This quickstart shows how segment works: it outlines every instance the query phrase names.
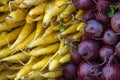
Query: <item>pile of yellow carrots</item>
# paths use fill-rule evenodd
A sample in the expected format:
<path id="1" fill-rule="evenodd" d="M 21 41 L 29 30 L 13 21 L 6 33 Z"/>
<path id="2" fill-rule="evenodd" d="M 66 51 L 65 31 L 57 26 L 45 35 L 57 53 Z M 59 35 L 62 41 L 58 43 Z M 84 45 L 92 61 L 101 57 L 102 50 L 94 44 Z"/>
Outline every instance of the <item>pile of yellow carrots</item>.
<path id="1" fill-rule="evenodd" d="M 0 0 L 0 79 L 3 80 L 10 80 L 8 79 L 15 80 L 55 80 L 56 77 L 62 76 L 62 69 L 61 65 L 70 61 L 71 57 L 70 56 L 70 52 L 65 40 L 61 38 L 61 36 L 65 36 L 71 40 L 75 41 L 79 40 L 83 33 L 83 29 L 86 23 L 78 21 L 82 19 L 84 15 L 84 11 L 82 10 L 78 10 L 71 4 L 68 5 L 66 4 L 72 0 Z"/>

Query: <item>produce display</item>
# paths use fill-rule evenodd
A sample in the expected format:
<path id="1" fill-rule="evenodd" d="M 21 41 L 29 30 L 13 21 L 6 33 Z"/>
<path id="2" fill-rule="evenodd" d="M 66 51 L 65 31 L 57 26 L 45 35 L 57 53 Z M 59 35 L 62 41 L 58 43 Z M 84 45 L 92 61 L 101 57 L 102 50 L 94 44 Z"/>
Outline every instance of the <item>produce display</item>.
<path id="1" fill-rule="evenodd" d="M 70 0 L 0 0 L 0 80 L 58 80 L 55 78 L 62 76 L 63 74 L 63 70 L 62 65 L 68 62 L 70 62 L 71 59 L 70 54 L 70 50 L 64 37 L 71 40 L 72 41 L 79 41 L 83 33 L 83 31 L 85 24 L 85 23 L 77 20 L 81 19 L 82 21 L 85 11 L 80 9 L 79 10 L 72 4 L 67 4 L 71 2 Z"/>
<path id="2" fill-rule="evenodd" d="M 72 0 L 74 5 L 77 9 L 81 9 L 85 11 L 85 12 L 84 16 L 82 20 L 78 20 L 85 23 L 85 26 L 83 32 L 84 32 L 81 38 L 77 44 L 66 38 L 64 39 L 66 40 L 68 44 L 66 44 L 70 47 L 71 57 L 71 61 L 65 64 L 63 64 L 63 76 L 57 78 L 57 80 L 120 80 L 120 38 L 120 0 Z M 68 43 L 72 42 L 71 43 L 71 44 Z"/>
<path id="3" fill-rule="evenodd" d="M 120 41 L 120 1 L 118 0 L 0 0 L 0 80 L 120 80 Z"/>

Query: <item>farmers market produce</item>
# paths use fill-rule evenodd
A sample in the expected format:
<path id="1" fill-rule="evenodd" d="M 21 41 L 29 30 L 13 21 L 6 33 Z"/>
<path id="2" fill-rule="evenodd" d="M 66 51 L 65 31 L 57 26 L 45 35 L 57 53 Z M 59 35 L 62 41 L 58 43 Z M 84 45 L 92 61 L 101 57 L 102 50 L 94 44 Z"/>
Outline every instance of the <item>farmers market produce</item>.
<path id="1" fill-rule="evenodd" d="M 85 11 L 85 14 L 82 20 L 80 19 L 75 19 L 78 21 L 86 23 L 83 31 L 84 32 L 80 40 L 78 41 L 77 42 L 77 46 L 75 43 L 76 41 L 73 41 L 67 38 L 64 38 L 70 48 L 71 56 L 71 62 L 66 63 L 66 64 L 63 64 L 63 68 L 64 75 L 60 77 L 56 78 L 59 80 L 120 80 L 120 73 L 119 75 L 120 67 L 120 31 L 119 33 L 120 27 L 120 1 L 118 0 L 72 0 L 74 5 L 77 9 L 81 9 Z M 74 65 L 76 65 L 76 67 L 68 67 L 71 66 L 71 63 Z M 71 74 L 75 73 L 75 77 L 72 77 Z M 69 66 L 65 67 L 67 63 Z M 77 68 L 77 72 L 75 71 Z M 92 5 L 91 3 L 92 1 Z M 73 69 L 75 70 L 72 70 Z"/>
<path id="2" fill-rule="evenodd" d="M 70 0 L 0 0 L 0 80 L 57 80 L 57 77 L 59 77 L 63 76 L 63 70 L 62 65 L 68 62 L 70 62 L 71 58 L 71 54 L 68 46 L 65 41 L 63 37 L 66 37 L 73 41 L 79 41 L 81 37 L 83 34 L 83 30 L 86 23 L 84 22 L 77 21 L 76 19 L 81 19 L 82 21 L 84 14 L 84 10 L 79 10 L 73 5 L 65 5 L 72 1 Z M 76 73 L 75 73 L 73 77 L 75 78 L 75 77 L 77 73 Z M 77 72 L 77 68 L 74 68 Z M 74 63 L 72 66 L 75 67 Z"/>
<path id="3" fill-rule="evenodd" d="M 120 39 L 120 8 L 119 0 L 0 0 L 0 75 L 0 79 L 3 80 L 61 80 L 120 80 L 120 74 L 118 73 L 120 70 Z"/>

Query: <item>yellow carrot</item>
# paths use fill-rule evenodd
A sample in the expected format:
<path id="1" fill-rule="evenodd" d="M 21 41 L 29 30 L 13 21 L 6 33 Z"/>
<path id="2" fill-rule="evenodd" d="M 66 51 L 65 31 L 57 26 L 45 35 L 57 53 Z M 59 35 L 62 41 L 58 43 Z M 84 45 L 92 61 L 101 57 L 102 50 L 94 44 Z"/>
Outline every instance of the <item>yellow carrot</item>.
<path id="1" fill-rule="evenodd" d="M 14 64 L 8 67 L 8 69 L 18 70 L 22 68 L 24 66 L 21 64 L 16 64 L 18 63 Z"/>
<path id="2" fill-rule="evenodd" d="M 7 30 L 18 27 L 22 25 L 23 25 L 24 22 L 22 20 L 21 22 L 11 23 L 4 22 L 0 23 L 0 31 Z"/>
<path id="3" fill-rule="evenodd" d="M 37 80 L 42 80 L 45 79 L 41 76 L 40 75 L 39 73 L 41 72 L 38 70 L 36 70 L 31 72 L 27 75 L 29 75 L 28 80 L 34 80 L 39 79 Z"/>
<path id="4" fill-rule="evenodd" d="M 48 2 L 41 2 L 41 3 L 32 9 L 30 10 L 28 14 L 31 15 L 39 15 L 44 13 L 46 4 Z"/>
<path id="5" fill-rule="evenodd" d="M 44 19 L 43 20 L 43 27 L 45 27 L 46 28 L 49 24 L 52 18 L 53 17 L 57 15 L 62 12 L 65 8 L 66 6 L 59 7 L 62 5 L 66 3 L 67 2 L 69 1 L 67 0 L 55 0 L 52 4 L 52 2 L 46 6 Z"/>
<path id="6" fill-rule="evenodd" d="M 49 78 L 46 80 L 57 80 L 54 78 Z"/>
<path id="7" fill-rule="evenodd" d="M 69 22 L 71 19 L 72 21 L 72 16 L 68 15 L 69 16 L 62 19 L 64 23 L 62 24 Z M 73 21 L 72 24 L 74 21 L 73 19 Z M 67 16 L 67 15 L 66 14 L 66 16 Z"/>
<path id="8" fill-rule="evenodd" d="M 58 20 L 61 19 L 65 19 L 63 18 L 69 17 L 69 16 L 75 9 L 76 8 L 72 5 L 68 5 L 62 13 L 61 12 L 58 18 Z"/>
<path id="9" fill-rule="evenodd" d="M 2 31 L 0 34 L 0 39 L 4 38 L 4 36 L 5 36 L 9 33 L 6 31 Z"/>
<path id="10" fill-rule="evenodd" d="M 19 4 L 23 2 L 23 0 L 15 0 L 12 2 L 14 2 L 17 4 Z M 11 3 L 12 1 L 10 1 Z"/>
<path id="11" fill-rule="evenodd" d="M 30 24 L 26 23 L 23 27 L 23 28 L 20 33 L 18 37 L 11 47 L 9 48 L 11 49 L 15 48 L 15 47 L 27 37 L 28 37 L 29 34 L 34 30 L 35 26 L 35 24 L 33 23 Z"/>
<path id="12" fill-rule="evenodd" d="M 17 10 L 10 12 L 11 13 L 7 16 L 9 17 L 6 17 L 6 21 L 9 23 L 12 23 L 21 21 L 25 19 L 26 15 L 26 11 L 22 9 L 17 9 Z"/>
<path id="13" fill-rule="evenodd" d="M 43 14 L 38 16 L 34 19 L 32 20 L 34 21 L 39 21 L 43 19 L 44 15 Z"/>
<path id="14" fill-rule="evenodd" d="M 44 0 L 23 0 L 23 2 L 18 6 L 21 8 L 25 8 L 33 6 L 39 4 L 41 2 L 46 1 Z"/>
<path id="15" fill-rule="evenodd" d="M 78 25 L 77 30 L 78 31 L 83 31 L 86 24 L 87 23 L 82 22 Z"/>
<path id="16" fill-rule="evenodd" d="M 60 62 L 61 64 L 69 62 L 71 60 L 70 53 L 65 54 L 63 57 L 62 56 L 59 60 L 59 64 Z"/>
<path id="17" fill-rule="evenodd" d="M 2 62 L 4 63 L 0 63 L 0 72 L 6 69 L 8 69 L 8 67 L 12 65 L 12 63 L 6 62 Z"/>
<path id="18" fill-rule="evenodd" d="M 21 27 L 14 29 L 14 30 L 5 36 L 4 37 L 4 38 L 0 40 L 0 46 L 3 46 L 8 44 L 9 46 L 9 43 L 15 40 L 19 34 L 22 28 L 23 27 Z M 14 36 L 13 37 L 13 35 L 14 35 Z"/>
<path id="19" fill-rule="evenodd" d="M 5 21 L 5 19 L 8 15 L 8 13 L 6 12 L 1 15 L 0 16 L 0 23 L 4 21 Z"/>
<path id="20" fill-rule="evenodd" d="M 11 23 L 4 22 L 0 23 L 0 31 L 7 30 L 18 27 L 22 25 L 23 25 L 24 22 L 22 20 L 21 22 Z"/>
<path id="21" fill-rule="evenodd" d="M 65 46 L 59 48 L 59 49 L 49 60 L 46 64 L 41 70 L 42 71 L 54 58 L 59 55 L 60 56 L 61 56 L 68 52 L 69 51 L 67 45 L 63 45 Z M 63 42 L 62 44 L 59 46 L 62 46 Z"/>
<path id="22" fill-rule="evenodd" d="M 44 58 L 32 66 L 32 69 L 35 70 L 43 68 L 47 62 L 50 58 L 52 56 L 45 56 Z"/>
<path id="23" fill-rule="evenodd" d="M 14 51 L 10 50 L 10 48 L 4 48 L 0 50 L 0 59 L 4 58 L 10 55 L 10 54 Z"/>
<path id="24" fill-rule="evenodd" d="M 52 71 L 59 67 L 61 65 L 59 61 L 60 57 L 61 59 L 65 53 L 68 52 L 66 47 L 68 46 L 65 47 L 65 42 L 62 38 L 61 43 L 59 49 L 53 56 L 53 60 L 51 57 L 52 60 L 50 62 L 48 67 L 49 71 Z M 65 48 L 66 48 L 66 49 L 65 50 Z M 63 51 L 62 52 L 62 50 L 63 50 Z"/>
<path id="25" fill-rule="evenodd" d="M 19 64 L 15 64 L 7 68 L 10 70 L 16 70 L 16 72 L 15 73 L 11 74 L 7 74 L 6 76 L 8 79 L 9 80 L 9 79 L 12 80 L 16 77 L 16 73 L 19 72 L 17 71 L 23 67 L 23 66 Z"/>
<path id="26" fill-rule="evenodd" d="M 21 69 L 20 70 L 17 74 L 14 80 L 18 80 L 28 74 L 28 73 L 32 71 L 32 67 L 35 63 L 39 61 L 41 59 L 39 59 L 35 57 L 31 57 L 27 64 Z"/>
<path id="27" fill-rule="evenodd" d="M 25 19 L 27 23 L 32 23 L 34 20 L 34 18 L 35 20 L 37 16 L 35 15 L 31 15 L 27 14 L 26 19 Z"/>
<path id="28" fill-rule="evenodd" d="M 73 40 L 80 40 L 80 39 L 83 34 L 83 32 L 79 32 L 74 35 L 72 37 Z"/>
<path id="29" fill-rule="evenodd" d="M 76 23 L 74 24 L 69 27 L 64 31 L 60 34 L 63 35 L 68 35 L 68 34 L 76 32 L 78 30 L 76 30 L 78 26 L 78 23 Z"/>
<path id="30" fill-rule="evenodd" d="M 63 72 L 61 71 L 55 71 L 51 72 L 47 72 L 43 74 L 42 72 L 40 75 L 46 78 L 54 78 L 59 77 L 63 75 Z"/>
<path id="31" fill-rule="evenodd" d="M 30 52 L 32 56 L 39 56 L 47 54 L 51 54 L 55 53 L 58 49 L 59 47 L 59 43 L 54 43 L 56 44 L 49 45 L 46 47 L 38 49 L 40 50 L 32 51 Z"/>
<path id="32" fill-rule="evenodd" d="M 73 19 L 71 19 L 65 23 L 63 24 L 66 26 L 70 26 L 76 23 L 77 22 L 79 22 Z"/>
<path id="33" fill-rule="evenodd" d="M 59 61 L 59 59 L 63 56 L 58 55 L 54 58 L 53 59 L 49 64 L 48 69 L 49 71 L 53 71 L 61 65 Z"/>
<path id="34" fill-rule="evenodd" d="M 0 12 L 6 12 L 10 10 L 9 7 L 9 5 L 4 5 L 0 7 Z"/>
<path id="35" fill-rule="evenodd" d="M 56 52 L 58 55 L 63 55 L 69 51 L 68 48 L 68 46 L 66 45 L 60 49 Z"/>
<path id="36" fill-rule="evenodd" d="M 7 5 L 10 0 L 0 0 L 0 4 Z"/>
<path id="37" fill-rule="evenodd" d="M 83 19 L 85 12 L 84 11 L 80 9 L 76 14 L 75 17 L 76 19 L 81 20 Z"/>
<path id="38" fill-rule="evenodd" d="M 42 33 L 43 29 L 42 25 L 42 21 L 38 21 L 37 23 L 35 35 L 34 39 L 35 39 Z"/>
<path id="39" fill-rule="evenodd" d="M 0 61 L 6 61 L 15 63 L 19 63 L 20 61 L 25 62 L 29 59 L 30 55 L 26 54 L 22 52 L 18 53 L 14 55 L 12 55 L 8 57 L 1 59 Z"/>
<path id="40" fill-rule="evenodd" d="M 16 73 L 15 73 L 11 75 L 6 75 L 8 79 L 13 80 L 14 80 L 14 79 L 16 75 Z"/>
<path id="41" fill-rule="evenodd" d="M 67 38 L 71 40 L 75 40 L 73 38 L 73 36 L 77 35 L 78 32 L 74 32 L 76 33 L 69 34 Z"/>
<path id="42" fill-rule="evenodd" d="M 16 0 L 12 1 L 9 1 L 9 7 L 11 12 L 13 10 L 11 9 L 12 7 L 13 6 L 18 8 L 19 6 L 23 1 L 24 0 Z"/>
<path id="43" fill-rule="evenodd" d="M 52 34 L 51 34 L 43 38 L 39 37 L 41 38 L 38 38 L 30 43 L 28 46 L 28 48 L 29 48 L 35 47 L 39 45 L 43 46 L 41 45 L 46 45 L 54 43 L 59 41 L 57 34 L 59 33 L 54 33 Z"/>
<path id="44" fill-rule="evenodd" d="M 18 71 L 14 70 L 8 69 L 9 70 L 5 70 L 1 72 L 0 73 L 0 79 L 3 80 L 8 80 L 8 79 L 7 75 L 11 75 L 15 73 L 16 72 Z"/>
<path id="45" fill-rule="evenodd" d="M 15 51 L 23 50 L 23 49 L 27 48 L 27 45 L 33 40 L 35 33 L 35 31 L 33 32 L 22 42 L 18 45 L 17 44 L 16 48 L 12 49 Z"/>
<path id="46" fill-rule="evenodd" d="M 54 32 L 55 32 L 60 30 L 60 26 L 62 25 L 59 24 L 53 24 L 55 25 L 51 25 L 47 28 L 42 36 L 42 38 L 47 36 Z M 64 26 L 65 30 L 68 26 Z"/>
<path id="47" fill-rule="evenodd" d="M 47 28 L 42 36 L 42 38 L 47 36 L 52 33 L 59 30 L 59 25 L 52 25 Z"/>

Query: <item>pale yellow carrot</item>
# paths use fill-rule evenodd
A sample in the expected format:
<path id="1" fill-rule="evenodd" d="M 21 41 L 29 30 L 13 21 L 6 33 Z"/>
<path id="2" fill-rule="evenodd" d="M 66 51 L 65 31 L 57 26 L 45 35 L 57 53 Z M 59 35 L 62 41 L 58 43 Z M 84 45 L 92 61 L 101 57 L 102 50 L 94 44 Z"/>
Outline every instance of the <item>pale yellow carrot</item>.
<path id="1" fill-rule="evenodd" d="M 58 31 L 57 33 L 53 33 L 43 38 L 41 38 L 41 37 L 31 42 L 28 46 L 28 48 L 29 48 L 35 47 L 39 45 L 43 46 L 41 45 L 46 45 L 54 43 L 59 41 L 58 36 L 57 37 Z"/>
<path id="2" fill-rule="evenodd" d="M 1 63 L 0 64 L 0 72 L 6 69 L 8 69 L 9 65 L 10 66 L 14 64 L 7 62 L 3 62 Z"/>
<path id="3" fill-rule="evenodd" d="M 67 0 L 55 0 L 55 1 L 48 4 L 45 10 L 45 15 L 43 21 L 43 27 L 45 27 L 46 28 L 49 24 L 52 18 L 53 17 L 57 15 L 62 12 L 65 8 L 66 6 L 59 7 L 62 5 L 66 3 L 67 2 L 69 1 Z"/>
<path id="4" fill-rule="evenodd" d="M 9 70 L 5 70 L 1 72 L 0 73 L 0 79 L 3 80 L 8 80 L 8 79 L 7 75 L 11 75 L 15 73 L 16 72 L 18 72 L 16 70 L 12 70 L 8 69 Z"/>
<path id="5" fill-rule="evenodd" d="M 53 71 L 61 65 L 59 61 L 59 60 L 62 56 L 61 55 L 57 55 L 54 59 L 53 57 L 53 60 L 49 63 L 48 68 L 49 71 Z"/>
<path id="6" fill-rule="evenodd" d="M 19 63 L 19 61 L 26 62 L 27 62 L 28 58 L 29 60 L 30 55 L 26 54 L 22 52 L 18 53 L 14 55 L 12 55 L 8 57 L 1 59 L 0 61 L 6 61 L 15 63 Z"/>
<path id="7" fill-rule="evenodd" d="M 28 14 L 31 15 L 38 15 L 43 14 L 45 10 L 45 6 L 47 5 L 47 1 L 43 2 L 42 2 L 38 5 L 32 9 L 30 10 Z"/>
<path id="8" fill-rule="evenodd" d="M 41 48 L 40 49 L 35 51 L 36 50 L 34 50 L 29 53 L 33 56 L 39 56 L 48 54 L 52 54 L 56 52 L 57 51 L 59 47 L 59 43 L 55 43 L 55 44 L 48 45 L 47 47 Z"/>
<path id="9" fill-rule="evenodd" d="M 63 57 L 62 56 L 59 60 L 59 63 L 63 64 L 69 62 L 71 59 L 70 53 L 65 54 Z"/>
<path id="10" fill-rule="evenodd" d="M 44 58 L 32 66 L 32 69 L 35 70 L 43 68 L 47 62 L 50 58 L 52 56 L 45 56 Z"/>
<path id="11" fill-rule="evenodd" d="M 0 31 L 7 30 L 18 27 L 22 25 L 23 25 L 24 22 L 23 21 L 14 23 L 9 23 L 5 21 L 5 22 L 0 23 Z"/>
<path id="12" fill-rule="evenodd" d="M 44 77 L 40 76 L 39 72 L 40 74 L 40 71 L 38 70 L 34 70 L 36 71 L 31 71 L 28 75 L 28 77 L 29 75 L 28 80 L 37 80 L 35 79 L 41 80 L 46 79 Z"/>
<path id="13" fill-rule="evenodd" d="M 70 15 L 75 9 L 76 8 L 72 5 L 68 5 L 62 13 L 60 13 L 59 17 L 58 15 L 58 20 L 61 19 L 63 19 L 70 16 Z"/>
<path id="14" fill-rule="evenodd" d="M 82 22 L 78 25 L 77 30 L 77 31 L 81 31 L 79 32 L 84 31 L 84 26 L 85 28 L 86 23 Z"/>
<path id="15" fill-rule="evenodd" d="M 11 48 L 6 47 L 8 48 L 4 48 L 0 50 L 0 59 L 7 57 L 13 52 L 15 52 L 10 49 Z"/>
<path id="16" fill-rule="evenodd" d="M 83 32 L 79 32 L 75 34 L 70 38 L 75 41 L 80 40 L 80 39 L 83 34 Z"/>
<path id="17" fill-rule="evenodd" d="M 44 15 L 42 15 L 44 14 L 40 15 L 34 18 L 33 21 L 39 21 L 43 19 Z"/>
<path id="18" fill-rule="evenodd" d="M 45 69 L 47 66 L 48 64 L 49 66 L 49 64 L 57 55 L 62 54 L 64 55 L 67 51 L 68 53 L 67 45 L 65 48 L 65 42 L 62 38 L 60 41 L 60 43 L 59 50 L 50 58 L 46 64 L 41 70 L 41 71 Z"/>
<path id="19" fill-rule="evenodd" d="M 7 16 L 9 17 L 6 17 L 6 21 L 9 23 L 12 23 L 21 21 L 25 19 L 26 15 L 26 10 L 22 9 L 17 9 L 17 10 L 10 12 L 11 13 Z"/>
<path id="20" fill-rule="evenodd" d="M 85 13 L 86 12 L 80 9 L 76 14 L 75 17 L 76 19 L 81 20 L 83 19 Z"/>
<path id="21" fill-rule="evenodd" d="M 38 17 L 35 15 L 31 15 L 27 14 L 26 19 L 25 19 L 27 23 L 32 23 L 34 20 L 35 19 Z"/>
<path id="22" fill-rule="evenodd" d="M 46 1 L 44 0 L 23 0 L 23 2 L 18 6 L 21 8 L 25 8 L 33 6 L 39 4 L 41 2 Z"/>
<path id="23" fill-rule="evenodd" d="M 5 21 L 5 20 L 9 13 L 7 12 L 6 12 L 1 15 L 0 16 L 0 23 Z"/>
<path id="24" fill-rule="evenodd" d="M 15 40 L 19 34 L 22 28 L 23 27 L 21 27 L 14 29 L 14 30 L 5 36 L 4 37 L 4 38 L 0 40 L 0 46 L 3 46 L 8 44 L 9 46 L 9 43 Z M 14 35 L 14 36 L 13 37 L 13 35 Z"/>
<path id="25" fill-rule="evenodd" d="M 35 35 L 34 39 L 35 39 L 42 33 L 43 29 L 42 25 L 42 21 L 38 21 L 37 23 Z"/>
<path id="26" fill-rule="evenodd" d="M 19 35 L 16 40 L 10 48 L 11 49 L 15 48 L 18 44 L 22 42 L 26 37 L 28 37 L 29 34 L 33 31 L 35 27 L 35 23 L 31 23 L 31 24 L 26 23 L 23 27 Z"/>
<path id="27" fill-rule="evenodd" d="M 40 75 L 46 78 L 54 78 L 59 77 L 63 75 L 63 72 L 61 71 L 55 71 L 51 72 L 41 73 Z"/>
<path id="28" fill-rule="evenodd" d="M 39 59 L 35 57 L 31 57 L 27 64 L 21 69 L 20 70 L 17 74 L 14 80 L 18 80 L 25 76 L 26 75 L 30 72 L 32 71 L 32 67 L 35 63 L 39 61 L 41 59 Z"/>
<path id="29" fill-rule="evenodd" d="M 74 24 L 69 27 L 64 31 L 60 34 L 62 35 L 67 35 L 71 33 L 73 33 L 77 31 L 78 23 L 76 23 Z"/>
<path id="30" fill-rule="evenodd" d="M 9 5 L 4 5 L 0 7 L 0 12 L 6 12 L 10 10 Z"/>
<path id="31" fill-rule="evenodd" d="M 15 51 L 23 50 L 23 49 L 27 48 L 28 44 L 32 41 L 35 35 L 35 31 L 33 32 L 23 41 L 15 48 Z"/>

